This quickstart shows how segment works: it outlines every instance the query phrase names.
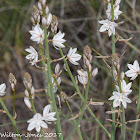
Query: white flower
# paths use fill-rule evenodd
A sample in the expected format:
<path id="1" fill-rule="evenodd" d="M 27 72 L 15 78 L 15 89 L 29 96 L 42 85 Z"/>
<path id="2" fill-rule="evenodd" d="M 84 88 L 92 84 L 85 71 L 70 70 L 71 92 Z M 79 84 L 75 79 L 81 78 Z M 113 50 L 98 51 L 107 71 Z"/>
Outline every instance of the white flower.
<path id="1" fill-rule="evenodd" d="M 117 20 L 119 15 L 122 14 L 122 11 L 119 10 L 119 5 L 115 6 L 114 4 L 113 8 L 114 6 L 114 20 Z M 111 4 L 108 4 L 108 9 L 106 11 L 107 16 L 110 21 L 112 19 L 111 8 Z"/>
<path id="2" fill-rule="evenodd" d="M 37 44 L 42 43 L 44 39 L 44 30 L 41 29 L 39 24 L 38 24 L 34 27 L 32 28 L 34 29 L 28 32 L 32 35 L 30 39 L 33 41 L 37 42 Z"/>
<path id="3" fill-rule="evenodd" d="M 84 85 L 85 88 L 86 83 L 87 85 L 88 79 L 88 75 L 87 71 L 79 70 L 77 70 L 78 74 L 79 74 L 78 77 L 79 82 Z"/>
<path id="4" fill-rule="evenodd" d="M 130 81 L 131 80 L 134 80 L 140 73 L 140 69 L 139 64 L 137 60 L 135 60 L 133 64 L 134 65 L 130 64 L 127 65 L 130 70 L 129 70 L 126 72 L 125 73 L 127 77 L 131 77 Z"/>
<path id="5" fill-rule="evenodd" d="M 106 20 L 102 20 L 98 22 L 101 24 L 104 24 L 100 27 L 99 31 L 102 32 L 108 31 L 109 38 L 113 33 L 115 36 L 115 27 L 116 27 L 119 25 L 114 22 L 112 22 L 107 19 Z"/>
<path id="6" fill-rule="evenodd" d="M 0 85 L 0 96 L 4 96 L 6 92 L 5 89 L 6 91 L 6 84 L 4 83 Z"/>
<path id="7" fill-rule="evenodd" d="M 37 132 L 40 132 L 42 126 L 42 128 L 48 128 L 48 126 L 43 120 L 43 118 L 41 114 L 39 113 L 38 113 L 34 115 L 33 118 L 27 121 L 29 124 L 27 130 L 30 131 L 34 129 L 35 128 Z"/>
<path id="8" fill-rule="evenodd" d="M 32 65 L 36 64 L 34 63 L 38 61 L 38 54 L 36 50 L 31 46 L 29 46 L 31 47 L 24 50 L 27 51 L 29 53 L 31 53 L 25 57 L 26 59 L 30 60 L 31 65 Z"/>
<path id="9" fill-rule="evenodd" d="M 50 124 L 52 121 L 56 121 L 58 119 L 54 118 L 54 117 L 56 113 L 57 112 L 50 112 L 51 106 L 52 105 L 48 105 L 44 107 L 43 112 L 43 117 L 46 122 Z"/>
<path id="10" fill-rule="evenodd" d="M 67 55 L 67 57 L 71 63 L 75 65 L 79 65 L 80 64 L 75 61 L 79 61 L 81 59 L 81 55 L 76 53 L 77 49 L 77 48 L 72 49 L 71 47 Z"/>
<path id="11" fill-rule="evenodd" d="M 132 85 L 132 83 L 131 82 L 127 84 L 124 79 L 121 83 L 121 93 L 126 95 L 126 96 L 132 92 L 132 90 L 130 89 Z M 116 84 L 116 88 L 119 93 L 120 91 L 120 90 L 118 86 Z"/>
<path id="12" fill-rule="evenodd" d="M 53 37 L 53 40 L 52 40 L 53 46 L 57 49 L 60 47 L 60 48 L 64 48 L 65 46 L 63 44 L 66 40 L 63 39 L 64 36 L 65 36 L 65 33 L 61 33 L 61 31 L 58 32 L 58 33 Z M 57 47 L 59 47 L 57 48 Z"/>
<path id="13" fill-rule="evenodd" d="M 57 87 L 57 86 L 53 77 L 52 78 L 52 82 L 53 88 L 53 92 L 56 93 L 58 88 Z M 61 77 L 60 76 L 57 80 L 57 82 L 60 86 L 61 81 Z"/>
<path id="14" fill-rule="evenodd" d="M 126 94 L 121 93 L 114 91 L 113 93 L 113 97 L 112 95 L 108 100 L 114 100 L 113 103 L 113 107 L 117 107 L 121 105 L 121 102 L 125 109 L 127 108 L 127 103 L 131 103 L 131 100 L 128 98 L 127 98 Z"/>

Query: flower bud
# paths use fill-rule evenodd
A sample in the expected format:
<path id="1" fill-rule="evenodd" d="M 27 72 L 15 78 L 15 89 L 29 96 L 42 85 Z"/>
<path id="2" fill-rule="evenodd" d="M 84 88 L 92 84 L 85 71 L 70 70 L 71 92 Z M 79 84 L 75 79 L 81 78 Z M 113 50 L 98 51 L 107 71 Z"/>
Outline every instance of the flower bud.
<path id="1" fill-rule="evenodd" d="M 46 2 L 46 0 L 42 0 L 42 4 L 45 8 Z"/>
<path id="2" fill-rule="evenodd" d="M 38 15 L 37 19 L 37 23 L 41 22 L 40 21 L 40 15 Z"/>
<path id="3" fill-rule="evenodd" d="M 56 35 L 57 31 L 57 26 L 54 26 L 54 32 Z"/>
<path id="4" fill-rule="evenodd" d="M 35 21 L 33 17 L 31 17 L 31 21 L 33 24 L 34 26 L 35 22 Z"/>
<path id="5" fill-rule="evenodd" d="M 124 80 L 125 74 L 123 71 L 121 74 L 121 81 Z"/>
<path id="6" fill-rule="evenodd" d="M 92 72 L 92 76 L 95 77 L 98 73 L 98 68 L 95 68 Z"/>
<path id="7" fill-rule="evenodd" d="M 113 73 L 113 77 L 116 83 L 118 81 L 118 77 L 117 72 L 114 68 Z"/>
<path id="8" fill-rule="evenodd" d="M 81 70 L 77 70 L 77 72 L 79 75 L 84 77 L 86 75 L 83 74 L 84 70 L 82 68 Z"/>
<path id="9" fill-rule="evenodd" d="M 47 23 L 47 21 L 45 17 L 43 17 L 42 20 L 42 24 L 44 27 Z"/>
<path id="10" fill-rule="evenodd" d="M 31 109 L 32 108 L 31 103 L 29 99 L 30 98 L 24 97 L 24 102 L 29 109 Z"/>
<path id="11" fill-rule="evenodd" d="M 64 63 L 63 67 L 66 72 L 67 70 L 66 65 Z"/>
<path id="12" fill-rule="evenodd" d="M 52 19 L 52 14 L 50 12 L 47 18 L 47 25 L 48 27 L 51 23 Z"/>
<path id="13" fill-rule="evenodd" d="M 92 67 L 90 63 L 88 67 L 89 71 L 90 73 L 92 71 Z"/>
<path id="14" fill-rule="evenodd" d="M 32 85 L 31 91 L 30 91 L 32 99 L 34 99 L 35 95 L 34 87 Z M 28 99 L 30 97 L 29 94 L 28 90 L 26 88 L 25 93 L 25 95 Z"/>
<path id="15" fill-rule="evenodd" d="M 117 65 L 117 70 L 120 71 L 120 64 Z"/>
<path id="16" fill-rule="evenodd" d="M 59 74 L 60 70 L 60 65 L 58 63 L 55 68 L 55 74 Z"/>
<path id="17" fill-rule="evenodd" d="M 15 77 L 11 72 L 9 75 L 9 81 L 11 85 L 12 91 L 14 91 L 16 86 L 17 81 Z"/>
<path id="18" fill-rule="evenodd" d="M 24 82 L 23 80 L 24 86 L 27 88 L 25 89 L 31 90 L 32 86 L 32 80 L 31 76 L 27 71 L 24 76 Z"/>
<path id="19" fill-rule="evenodd" d="M 115 7 L 116 7 L 120 4 L 121 0 L 116 0 L 114 6 Z"/>
<path id="20" fill-rule="evenodd" d="M 49 13 L 49 9 L 47 5 L 45 8 L 45 14 L 48 15 Z"/>
<path id="21" fill-rule="evenodd" d="M 42 10 L 42 6 L 40 2 L 38 2 L 38 8 L 41 12 Z"/>

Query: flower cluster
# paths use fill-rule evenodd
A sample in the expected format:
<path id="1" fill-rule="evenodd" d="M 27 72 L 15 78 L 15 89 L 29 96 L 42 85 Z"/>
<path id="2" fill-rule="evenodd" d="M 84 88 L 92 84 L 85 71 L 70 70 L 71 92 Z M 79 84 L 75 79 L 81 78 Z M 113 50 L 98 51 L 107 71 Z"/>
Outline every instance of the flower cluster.
<path id="1" fill-rule="evenodd" d="M 108 7 L 106 11 L 107 17 L 109 19 L 99 21 L 100 25 L 101 23 L 102 25 L 99 30 L 101 32 L 103 32 L 108 31 L 109 38 L 112 34 L 115 35 L 115 27 L 116 27 L 119 25 L 113 21 L 116 20 L 117 20 L 119 15 L 123 12 L 119 10 L 119 8 L 120 0 L 116 0 L 114 5 L 112 6 L 114 7 L 111 7 L 111 3 L 108 3 Z M 112 8 L 114 12 L 114 19 L 112 19 Z"/>
<path id="2" fill-rule="evenodd" d="M 127 96 L 133 91 L 130 89 L 132 85 L 132 82 L 131 82 L 127 84 L 124 79 L 124 72 L 122 72 L 121 75 L 121 84 L 120 88 L 117 84 L 116 86 L 116 90 L 118 91 L 114 91 L 112 94 L 114 95 L 112 96 L 107 100 L 114 100 L 113 103 L 113 107 L 117 107 L 121 105 L 121 102 L 125 109 L 127 108 L 127 103 L 131 103 L 131 101 Z M 129 80 L 134 80 L 140 73 L 140 69 L 139 64 L 137 60 L 135 60 L 133 64 L 134 65 L 130 64 L 127 65 L 130 70 L 129 70 L 126 72 L 125 73 L 126 76 L 132 78 Z M 113 74 L 117 76 L 117 73 L 117 72 L 113 72 L 116 73 L 116 74 Z"/>
<path id="3" fill-rule="evenodd" d="M 35 67 L 43 69 L 46 73 L 48 70 L 48 68 L 45 60 L 49 60 L 48 59 L 44 50 L 45 50 L 44 46 L 46 38 L 47 37 L 47 43 L 52 43 L 52 45 L 55 49 L 59 50 L 61 48 L 65 48 L 65 44 L 63 44 L 67 41 L 64 39 L 65 34 L 60 31 L 57 32 L 58 26 L 58 21 L 56 17 L 57 16 L 52 15 L 50 11 L 48 6 L 46 4 L 46 0 L 42 0 L 38 2 L 38 5 L 33 7 L 33 11 L 32 15 L 31 20 L 33 24 L 32 30 L 28 31 L 31 35 L 30 39 L 36 43 L 38 45 L 42 47 L 42 55 L 40 60 L 40 55 L 41 51 L 39 54 L 38 50 L 31 46 L 30 47 L 25 49 L 26 52 L 29 53 L 25 58 L 30 62 L 32 66 L 34 65 Z M 44 122 L 50 123 L 50 121 L 55 121 L 56 119 L 54 118 L 55 112 L 51 113 L 49 113 L 50 107 L 50 105 L 45 107 L 43 112 L 43 116 L 39 113 L 35 114 L 32 119 L 27 122 L 31 124 L 29 124 L 28 129 L 29 131 L 35 128 L 38 132 L 40 131 L 41 127 L 46 128 L 48 127 L 46 123 Z M 32 81 L 31 77 L 27 72 L 24 77 L 24 84 L 26 88 L 25 93 L 24 102 L 29 109 L 32 110 L 33 108 L 32 104 L 35 97 L 35 90 L 33 86 L 32 85 Z M 61 73 L 60 66 L 58 63 L 55 68 L 55 73 L 52 72 L 51 77 L 52 84 L 53 88 L 53 93 L 56 93 L 58 89 L 58 85 L 62 84 L 61 83 L 61 77 L 59 77 Z M 70 61 L 73 65 L 79 65 L 78 61 L 81 59 L 81 55 L 77 53 L 76 54 L 77 48 L 70 48 L 67 55 L 65 55 L 66 59 Z M 41 67 L 37 64 L 43 60 L 45 64 Z M 65 58 L 63 57 L 61 58 L 50 61 L 55 62 L 56 62 L 61 60 Z M 49 90 L 45 89 L 46 93 L 47 92 Z"/>
<path id="4" fill-rule="evenodd" d="M 77 69 L 78 76 L 77 76 L 79 81 L 84 87 L 85 88 L 88 82 L 89 77 L 92 75 L 94 78 L 98 73 L 98 69 L 96 68 L 92 70 L 92 64 L 91 66 L 92 58 L 92 53 L 91 55 L 92 51 L 91 48 L 87 45 L 86 45 L 83 52 L 83 59 L 84 65 L 87 70 L 87 71 L 82 70 L 84 69 L 78 70 Z"/>
<path id="5" fill-rule="evenodd" d="M 49 124 L 51 124 L 51 122 L 58 120 L 55 118 L 54 117 L 56 113 L 54 112 L 50 112 L 51 107 L 52 106 L 48 105 L 44 107 L 43 111 L 43 115 L 42 115 L 39 113 L 35 114 L 32 119 L 31 119 L 27 121 L 29 124 L 27 130 L 30 131 L 34 129 L 35 128 L 37 132 L 40 132 L 41 128 L 48 128 L 47 122 Z"/>
<path id="6" fill-rule="evenodd" d="M 53 36 L 54 37 L 47 40 L 50 42 L 51 41 L 53 46 L 58 50 L 60 49 L 58 48 L 65 48 L 64 42 L 65 44 L 66 40 L 64 38 L 65 34 L 60 31 L 57 34 L 57 29 L 58 23 L 57 18 L 49 12 L 49 8 L 43 1 L 38 3 L 38 7 L 34 6 L 33 13 L 31 19 L 33 23 L 32 31 L 31 29 L 29 32 L 31 34 L 31 38 L 30 39 L 38 44 L 43 44 L 45 37 L 44 28 L 47 28 L 48 30 L 48 37 L 47 35 L 48 39 L 50 35 L 50 32 L 52 32 Z M 80 64 L 79 63 L 75 61 L 79 61 L 81 59 L 81 55 L 80 55 L 76 53 L 77 49 L 78 48 L 74 48 L 73 50 L 71 47 L 67 55 L 67 59 L 73 64 L 76 65 Z M 30 60 L 31 65 L 35 65 L 38 61 L 38 52 L 31 46 L 28 48 L 24 50 L 31 54 L 26 56 L 26 59 Z M 51 26 L 51 29 L 49 33 L 49 30 L 49 26 Z M 42 11 L 44 10 L 45 12 Z M 42 22 L 42 27 L 41 25 Z M 42 17 L 42 21 L 41 19 Z"/>
<path id="7" fill-rule="evenodd" d="M 132 83 L 126 84 L 127 83 L 123 80 L 121 83 L 121 89 L 120 91 L 120 87 L 116 85 L 116 90 L 118 90 L 113 92 L 113 96 L 112 96 L 107 100 L 114 100 L 113 103 L 113 107 L 117 107 L 121 105 L 121 102 L 125 109 L 126 107 L 127 109 L 127 103 L 131 103 L 131 101 L 127 96 L 133 91 L 129 88 L 131 88 Z"/>
<path id="8" fill-rule="evenodd" d="M 25 93 L 24 102 L 26 106 L 30 109 L 32 108 L 31 101 L 29 100 L 33 100 L 35 97 L 35 90 L 33 86 L 32 85 L 32 78 L 30 74 L 26 72 L 24 76 L 24 81 L 23 82 L 25 86 L 26 90 L 25 88 Z M 31 98 L 33 99 L 30 99 Z"/>

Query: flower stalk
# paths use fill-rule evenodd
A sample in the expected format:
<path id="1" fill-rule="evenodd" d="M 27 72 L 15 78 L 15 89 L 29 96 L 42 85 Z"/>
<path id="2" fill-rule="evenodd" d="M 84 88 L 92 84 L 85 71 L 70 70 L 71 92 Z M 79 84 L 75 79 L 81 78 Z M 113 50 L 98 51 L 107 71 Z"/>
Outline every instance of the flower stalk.
<path id="1" fill-rule="evenodd" d="M 16 114 L 15 113 L 15 109 L 16 99 L 15 95 L 16 97 L 15 93 L 15 89 L 13 92 L 14 96 L 13 107 L 13 116 L 14 118 Z"/>
<path id="2" fill-rule="evenodd" d="M 51 70 L 50 61 L 49 48 L 48 44 L 47 31 L 46 27 L 44 27 L 45 37 L 45 42 L 46 54 L 48 59 L 47 60 L 47 67 L 48 71 L 47 69 L 48 75 L 48 79 L 47 86 L 48 84 L 47 89 L 48 93 L 51 98 L 52 101 L 50 102 L 52 107 L 53 111 L 56 112 L 56 118 L 57 118 L 55 126 L 58 140 L 63 140 L 62 132 L 61 127 L 60 120 L 57 107 L 56 105 L 55 96 L 53 92 L 53 89 L 51 75 Z M 62 133 L 61 134 L 61 135 L 58 134 Z"/>
<path id="3" fill-rule="evenodd" d="M 69 75 L 73 83 L 78 94 L 82 101 L 83 103 L 84 101 L 84 99 L 81 93 L 80 92 L 78 85 L 77 85 L 75 80 L 72 74 L 68 64 L 65 58 L 63 59 L 67 69 Z M 101 123 L 98 119 L 94 114 L 90 108 L 88 106 L 87 108 L 88 110 L 91 115 L 100 126 L 108 136 L 110 139 L 111 137 L 111 135 Z M 63 58 L 64 56 L 64 55 L 61 48 L 59 48 L 60 53 Z"/>
<path id="4" fill-rule="evenodd" d="M 140 105 L 140 82 L 139 84 L 139 92 L 137 104 L 136 116 L 136 120 L 140 119 L 139 118 L 139 114 L 138 116 L 139 113 Z M 136 135 L 138 124 L 137 120 L 135 123 L 135 125 L 133 135 L 132 140 L 135 140 L 136 139 Z"/>
<path id="5" fill-rule="evenodd" d="M 78 127 L 79 126 L 82 119 L 84 115 L 84 111 L 85 113 L 87 103 L 86 103 L 88 98 L 88 94 L 90 83 L 90 73 L 88 70 L 88 82 L 86 88 L 85 94 L 85 98 L 84 103 L 82 109 L 79 113 L 80 116 L 75 127 L 66 139 L 67 140 L 69 140 L 74 133 L 75 131 Z"/>
<path id="6" fill-rule="evenodd" d="M 112 116 L 112 121 L 113 119 L 112 125 L 111 138 L 111 140 L 115 140 L 115 130 L 116 132 L 115 123 L 115 113 L 113 113 Z M 112 37 L 112 57 L 114 55 L 115 51 L 115 36 L 113 33 L 111 37 Z M 114 19 L 114 13 L 113 0 L 111 0 L 111 14 L 112 18 L 111 20 L 113 23 Z M 114 81 L 113 83 L 114 79 L 112 79 L 113 85 L 113 89 L 114 87 Z M 112 67 L 112 72 L 114 69 L 114 67 Z M 114 106 L 112 109 L 113 110 L 115 110 Z"/>
<path id="7" fill-rule="evenodd" d="M 125 110 L 122 104 L 122 140 L 125 140 L 126 132 L 126 127 L 125 114 Z"/>
<path id="8" fill-rule="evenodd" d="M 16 125 L 16 121 L 15 121 L 10 113 L 4 103 L 2 99 L 0 97 L 0 103 L 2 106 L 4 110 L 8 116 L 12 123 L 14 129 L 17 135 L 18 140 L 21 140 L 21 138 L 18 130 Z"/>

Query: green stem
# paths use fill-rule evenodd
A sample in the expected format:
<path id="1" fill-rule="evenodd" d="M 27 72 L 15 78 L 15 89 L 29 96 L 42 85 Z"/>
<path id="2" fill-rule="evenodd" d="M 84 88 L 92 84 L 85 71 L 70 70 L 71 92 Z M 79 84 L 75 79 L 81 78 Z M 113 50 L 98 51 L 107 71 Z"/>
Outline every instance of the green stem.
<path id="1" fill-rule="evenodd" d="M 13 118 L 15 115 L 15 106 L 16 102 L 15 93 L 15 88 L 13 92 L 14 96 L 13 107 Z"/>
<path id="2" fill-rule="evenodd" d="M 72 74 L 67 62 L 65 58 L 63 59 L 67 69 L 69 75 L 73 83 L 78 94 L 82 101 L 83 103 L 84 101 L 84 99 L 80 92 L 78 85 L 77 85 L 75 80 Z M 88 110 L 91 115 L 100 126 L 108 136 L 110 139 L 111 135 L 101 123 L 96 117 L 92 111 L 88 106 L 87 108 Z M 61 48 L 59 48 L 60 53 L 63 58 L 64 56 L 64 55 Z"/>
<path id="3" fill-rule="evenodd" d="M 80 129 L 79 127 L 75 128 L 77 129 L 77 133 L 78 133 L 79 140 L 83 140 Z M 72 119 L 74 116 L 68 102 L 67 101 L 66 99 L 65 103 L 66 101 L 67 106 L 69 109 L 71 116 Z M 76 122 L 75 118 L 73 121 L 74 127 L 76 127 L 77 122 Z"/>
<path id="4" fill-rule="evenodd" d="M 122 140 L 125 140 L 126 131 L 126 127 L 125 114 L 125 110 L 122 104 Z M 120 73 L 121 72 L 117 71 L 118 79 L 118 83 L 120 91 L 121 94 L 122 91 L 120 78 Z M 123 94 L 123 93 L 122 92 L 122 94 Z"/>
<path id="5" fill-rule="evenodd" d="M 111 140 L 115 140 L 115 133 L 116 127 L 115 126 L 115 122 L 112 122 L 112 126 L 111 135 Z M 113 113 L 112 116 L 112 120 L 115 121 L 115 113 Z M 114 106 L 112 109 L 113 110 L 115 110 Z"/>
<path id="6" fill-rule="evenodd" d="M 32 97 L 31 92 L 32 91 L 28 90 L 30 100 L 34 114 L 38 113 L 37 112 L 34 105 Z"/>
<path id="7" fill-rule="evenodd" d="M 35 108 L 34 103 L 32 97 L 31 92 L 32 91 L 28 90 L 30 100 L 34 114 L 34 116 L 37 112 Z M 43 135 L 43 131 L 42 128 L 40 132 L 42 136 L 42 139 L 45 140 L 44 133 Z"/>
<path id="8" fill-rule="evenodd" d="M 115 113 L 112 114 L 112 119 L 114 122 L 112 122 L 112 127 L 111 136 L 111 140 L 115 140 L 115 129 L 116 131 L 115 125 Z M 115 51 L 115 37 L 112 33 L 112 57 L 114 55 Z M 112 23 L 114 20 L 114 13 L 113 0 L 111 0 L 111 11 L 112 19 Z M 112 109 L 113 110 L 115 110 L 114 106 Z M 114 70 L 114 67 L 112 67 L 112 70 Z M 113 86 L 114 86 L 114 82 L 113 82 Z M 111 80 L 113 81 L 114 81 L 115 80 Z"/>
<path id="9" fill-rule="evenodd" d="M 83 98 L 84 97 L 85 87 L 83 85 L 82 93 Z M 82 107 L 83 102 L 81 100 L 81 109 Z"/>
<path id="10" fill-rule="evenodd" d="M 56 112 L 56 118 L 57 118 L 55 126 L 58 140 L 63 140 L 62 130 L 61 129 L 60 118 L 58 112 L 57 106 L 56 105 L 55 96 L 53 90 L 52 82 L 51 75 L 51 70 L 50 61 L 49 48 L 48 44 L 47 31 L 46 27 L 44 27 L 45 37 L 45 45 L 46 49 L 47 61 L 47 67 L 48 71 L 47 69 L 48 75 L 48 77 L 49 87 L 50 85 L 49 89 L 46 90 L 50 90 L 50 93 L 49 93 L 52 98 L 52 104 L 51 105 L 54 112 Z M 59 135 L 60 134 L 62 135 Z"/>
<path id="11" fill-rule="evenodd" d="M 68 99 L 65 99 L 65 103 L 70 113 L 72 119 L 74 117 L 73 113 L 69 104 L 67 100 Z M 80 140 L 82 140 L 82 137 L 80 128 L 78 126 L 77 131 L 79 139 Z M 62 90 L 56 79 L 54 78 L 56 84 L 58 88 L 59 92 L 62 92 Z M 76 126 L 76 120 L 74 119 L 73 121 L 73 125 Z"/>
<path id="12" fill-rule="evenodd" d="M 125 110 L 122 104 L 122 122 L 123 120 L 122 127 L 123 135 L 122 136 L 122 140 L 125 140 L 126 131 L 126 127 L 125 114 Z"/>
<path id="13" fill-rule="evenodd" d="M 16 121 L 15 121 L 10 113 L 4 103 L 2 99 L 0 97 L 0 102 L 3 108 L 11 121 L 14 129 L 17 135 L 18 140 L 21 140 L 21 137 L 18 135 L 20 135 L 16 125 Z"/>
<path id="14" fill-rule="evenodd" d="M 139 85 L 139 93 L 138 97 L 137 106 L 136 116 L 136 120 L 140 119 L 139 118 L 139 114 L 138 116 L 139 113 L 140 105 L 140 82 Z M 138 122 L 135 122 L 135 126 L 133 134 L 132 140 L 135 140 L 136 136 L 137 128 L 138 126 Z"/>
<path id="15" fill-rule="evenodd" d="M 84 103 L 82 109 L 79 113 L 80 116 L 75 127 L 66 139 L 67 140 L 69 140 L 74 133 L 75 131 L 78 127 L 84 115 L 84 113 L 86 109 L 87 102 L 88 96 L 89 87 L 90 83 L 90 74 L 88 71 L 88 82 L 86 87 L 85 98 Z"/>

